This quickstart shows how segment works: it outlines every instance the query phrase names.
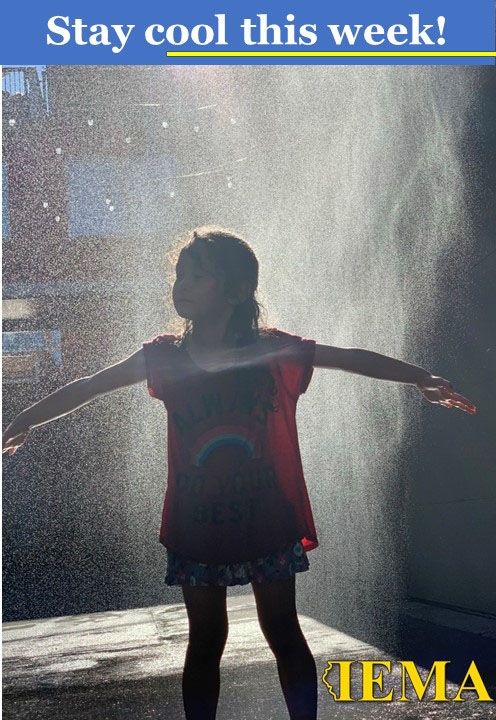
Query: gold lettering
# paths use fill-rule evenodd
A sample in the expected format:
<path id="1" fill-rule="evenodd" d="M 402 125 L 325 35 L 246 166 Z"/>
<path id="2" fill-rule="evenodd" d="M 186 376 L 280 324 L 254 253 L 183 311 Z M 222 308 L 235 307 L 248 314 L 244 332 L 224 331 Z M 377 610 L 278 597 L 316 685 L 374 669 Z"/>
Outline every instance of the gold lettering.
<path id="1" fill-rule="evenodd" d="M 352 701 L 351 692 L 351 672 L 350 668 L 354 661 L 328 661 L 328 666 L 324 672 L 322 680 L 335 701 Z M 334 692 L 333 687 L 327 680 L 327 677 L 334 665 L 339 666 L 339 696 Z"/>
<path id="2" fill-rule="evenodd" d="M 416 665 L 411 661 L 400 661 L 402 668 L 402 693 L 398 701 L 408 701 L 411 699 L 406 696 L 406 676 L 408 676 L 418 700 L 422 700 L 433 674 L 435 679 L 435 692 L 434 701 L 448 701 L 445 693 L 446 683 L 446 666 L 450 661 L 434 661 L 425 683 L 423 683 Z"/>
<path id="3" fill-rule="evenodd" d="M 461 693 L 470 690 L 477 692 L 478 696 L 477 701 L 489 702 L 493 700 L 489 695 L 487 690 L 481 677 L 478 669 L 474 661 L 472 661 L 468 669 L 464 679 L 457 694 L 453 699 L 453 701 L 465 701 L 465 699 L 461 697 Z M 466 684 L 469 678 L 472 680 L 473 684 L 471 686 Z"/>
<path id="4" fill-rule="evenodd" d="M 393 689 L 386 696 L 380 697 L 373 696 L 374 685 L 378 685 L 379 689 L 383 690 L 383 672 L 379 670 L 379 675 L 375 678 L 373 674 L 375 666 L 382 666 L 386 667 L 387 671 L 391 671 L 391 661 L 359 661 L 362 666 L 362 689 L 363 693 L 361 701 L 391 701 L 393 697 Z"/>

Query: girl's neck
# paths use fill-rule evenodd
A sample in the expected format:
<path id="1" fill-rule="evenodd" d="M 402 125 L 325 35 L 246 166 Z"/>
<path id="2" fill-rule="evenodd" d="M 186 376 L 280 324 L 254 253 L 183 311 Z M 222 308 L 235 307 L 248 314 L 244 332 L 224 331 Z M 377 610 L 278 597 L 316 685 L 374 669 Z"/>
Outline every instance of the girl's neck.
<path id="1" fill-rule="evenodd" d="M 190 337 L 190 345 L 200 350 L 203 349 L 209 351 L 215 350 L 224 347 L 224 338 L 227 325 L 227 320 L 224 318 L 219 318 L 219 320 L 214 322 L 210 321 L 204 324 L 200 321 L 196 321 L 193 325 Z"/>

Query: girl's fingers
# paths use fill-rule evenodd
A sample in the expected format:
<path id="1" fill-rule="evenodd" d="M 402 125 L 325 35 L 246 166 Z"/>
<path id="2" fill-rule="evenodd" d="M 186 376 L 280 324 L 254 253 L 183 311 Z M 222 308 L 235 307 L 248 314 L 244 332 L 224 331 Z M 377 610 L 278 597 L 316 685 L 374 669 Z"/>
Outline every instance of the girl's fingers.
<path id="1" fill-rule="evenodd" d="M 438 404 L 449 409 L 453 408 L 457 408 L 465 412 L 472 414 L 476 414 L 476 407 L 468 399 L 461 395 L 446 387 L 446 385 L 438 386 L 435 390 L 425 388 L 423 391 L 424 397 L 432 403 Z"/>
<path id="2" fill-rule="evenodd" d="M 454 404 L 458 406 L 468 407 L 472 407 L 473 409 L 474 405 L 471 402 L 465 399 L 462 400 L 454 399 L 449 400 Z"/>
<path id="3" fill-rule="evenodd" d="M 28 434 L 27 432 L 23 432 L 7 438 L 3 440 L 2 451 L 2 455 L 8 451 L 9 455 L 13 455 L 26 439 Z"/>
<path id="4" fill-rule="evenodd" d="M 472 414 L 476 414 L 476 407 L 464 396 L 454 391 L 451 387 L 441 386 L 438 389 L 442 397 L 442 403 L 440 399 L 438 404 L 442 404 L 446 407 L 445 402 L 449 403 L 449 407 L 456 407 Z"/>
<path id="5" fill-rule="evenodd" d="M 465 397 L 453 391 L 447 391 L 449 392 L 445 393 L 446 397 L 451 399 L 455 401 L 459 401 L 464 403 L 471 404 L 469 400 Z"/>
<path id="6" fill-rule="evenodd" d="M 463 398 L 462 400 L 452 399 L 451 401 L 454 406 L 473 414 L 476 412 L 476 407 L 467 399 Z"/>
<path id="7" fill-rule="evenodd" d="M 476 414 L 476 407 L 470 403 L 464 403 L 457 401 L 443 400 L 439 400 L 438 403 L 444 407 L 450 408 L 457 408 L 471 414 Z"/>

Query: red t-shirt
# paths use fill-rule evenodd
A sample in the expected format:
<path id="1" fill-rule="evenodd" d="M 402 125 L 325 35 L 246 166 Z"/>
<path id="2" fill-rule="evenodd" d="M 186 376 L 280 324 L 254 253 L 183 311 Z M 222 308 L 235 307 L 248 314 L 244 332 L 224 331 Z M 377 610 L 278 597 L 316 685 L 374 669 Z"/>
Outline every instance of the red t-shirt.
<path id="1" fill-rule="evenodd" d="M 179 347 L 177 335 L 161 334 L 143 343 L 149 394 L 164 402 L 168 417 L 168 477 L 159 542 L 185 559 L 215 564 L 252 560 L 284 548 L 289 542 L 301 540 L 306 551 L 317 547 L 318 542 L 301 463 L 295 416 L 298 397 L 307 388 L 313 373 L 315 342 L 272 328 L 263 331 L 258 342 L 239 350 L 241 359 L 251 358 L 248 368 L 242 363 L 213 372 L 197 366 L 185 348 Z"/>

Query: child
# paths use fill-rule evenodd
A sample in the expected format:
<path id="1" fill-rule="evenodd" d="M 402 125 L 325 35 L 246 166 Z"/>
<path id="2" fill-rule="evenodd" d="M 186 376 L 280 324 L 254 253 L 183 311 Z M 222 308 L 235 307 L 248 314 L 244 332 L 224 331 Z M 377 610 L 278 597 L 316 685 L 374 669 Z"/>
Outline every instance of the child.
<path id="1" fill-rule="evenodd" d="M 336 368 L 377 378 L 415 384 L 429 401 L 475 414 L 475 406 L 454 391 L 449 382 L 418 367 L 367 350 L 326 346 L 274 328 L 259 328 L 260 307 L 255 296 L 258 283 L 258 261 L 244 239 L 219 227 L 207 226 L 194 230 L 179 254 L 173 291 L 174 308 L 185 323 L 182 335 L 161 334 L 149 340 L 130 357 L 91 376 L 77 379 L 22 412 L 5 430 L 2 450 L 13 455 L 32 429 L 75 410 L 97 396 L 146 379 L 149 395 L 165 403 L 168 419 L 168 481 L 159 540 L 167 549 L 167 585 L 182 585 L 190 630 L 183 680 L 183 696 L 186 720 L 215 719 L 220 684 L 219 664 L 227 636 L 226 586 L 252 582 L 261 628 L 275 656 L 283 692 L 291 720 L 315 720 L 317 709 L 316 666 L 299 626 L 295 604 L 295 573 L 308 570 L 307 552 L 319 545 L 303 476 L 295 420 L 297 400 L 309 384 L 314 367 Z"/>

